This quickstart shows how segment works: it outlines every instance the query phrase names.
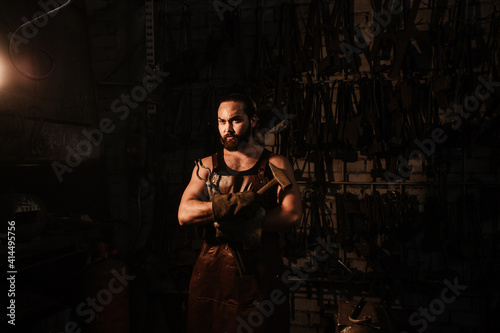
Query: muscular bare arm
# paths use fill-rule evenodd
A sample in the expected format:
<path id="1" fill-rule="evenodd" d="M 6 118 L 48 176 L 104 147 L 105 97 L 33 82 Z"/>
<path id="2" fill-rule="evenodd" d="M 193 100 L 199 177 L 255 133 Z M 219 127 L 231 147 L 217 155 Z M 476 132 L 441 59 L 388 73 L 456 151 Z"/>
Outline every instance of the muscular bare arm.
<path id="1" fill-rule="evenodd" d="M 284 170 L 289 179 L 292 181 L 293 186 L 285 190 L 281 190 L 278 186 L 278 198 L 281 205 L 267 212 L 263 224 L 263 229 L 267 231 L 277 231 L 292 227 L 296 227 L 301 224 L 302 216 L 302 204 L 299 190 L 294 175 L 292 166 L 285 157 L 278 155 L 273 155 L 269 160 L 269 162 Z"/>
<path id="2" fill-rule="evenodd" d="M 277 189 L 280 206 L 268 211 L 263 222 L 263 229 L 267 231 L 278 231 L 287 228 L 299 226 L 302 218 L 302 204 L 298 187 L 294 177 L 292 166 L 285 157 L 279 155 L 275 155 L 270 158 L 269 162 L 284 170 L 286 174 L 292 182 L 292 187 L 286 190 Z M 180 225 L 203 225 L 213 222 L 213 216 L 212 203 L 209 198 L 206 188 L 206 184 L 196 176 L 197 167 L 195 167 L 192 174 L 191 179 L 183 194 L 178 212 L 178 218 Z M 201 178 L 208 179 L 208 170 L 200 168 L 199 173 Z M 212 168 L 211 161 L 208 157 L 201 162 L 208 167 Z"/>
<path id="3" fill-rule="evenodd" d="M 178 220 L 180 225 L 204 225 L 213 222 L 212 204 L 209 200 L 209 196 L 207 191 L 205 182 L 199 179 L 196 174 L 198 168 L 196 165 L 192 173 L 191 179 L 182 196 L 178 211 Z M 204 179 L 208 179 L 208 171 L 200 167 L 199 172 L 200 177 Z M 210 158 L 204 158 L 202 161 L 203 164 L 211 169 L 212 167 Z"/>

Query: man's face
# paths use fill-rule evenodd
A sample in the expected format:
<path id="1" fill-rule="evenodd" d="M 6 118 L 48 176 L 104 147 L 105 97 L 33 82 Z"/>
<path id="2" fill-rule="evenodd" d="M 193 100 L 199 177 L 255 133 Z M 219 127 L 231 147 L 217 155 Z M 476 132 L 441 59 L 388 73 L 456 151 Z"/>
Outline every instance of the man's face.
<path id="1" fill-rule="evenodd" d="M 247 142 L 251 136 L 252 129 L 256 123 L 256 119 L 249 120 L 248 117 L 240 107 L 241 103 L 229 101 L 220 104 L 218 111 L 218 125 L 222 145 L 223 143 L 224 148 L 230 151 L 236 151 L 241 144 Z"/>

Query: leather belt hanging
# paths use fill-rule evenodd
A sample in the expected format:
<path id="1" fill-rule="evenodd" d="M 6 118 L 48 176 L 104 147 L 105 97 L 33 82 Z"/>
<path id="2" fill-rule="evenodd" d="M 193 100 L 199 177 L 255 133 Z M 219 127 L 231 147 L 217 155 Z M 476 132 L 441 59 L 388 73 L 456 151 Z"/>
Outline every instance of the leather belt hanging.
<path id="1" fill-rule="evenodd" d="M 396 41 L 395 58 L 392 64 L 391 72 L 389 76 L 392 78 L 396 78 L 400 73 L 404 58 L 406 54 L 406 50 L 409 43 L 410 37 L 414 27 L 415 21 L 416 16 L 421 2 L 421 0 L 414 0 L 412 6 L 410 13 L 405 23 L 404 29 L 401 33 L 396 35 Z"/>
<path id="2" fill-rule="evenodd" d="M 154 4 L 153 0 L 145 0 L 145 21 L 146 43 L 146 65 L 151 68 L 155 68 L 155 47 L 154 24 Z M 152 103 L 148 103 L 147 108 L 148 116 L 155 116 L 157 111 L 156 108 L 156 104 Z M 155 84 L 155 81 L 153 77 L 149 77 L 148 80 L 148 84 Z"/>

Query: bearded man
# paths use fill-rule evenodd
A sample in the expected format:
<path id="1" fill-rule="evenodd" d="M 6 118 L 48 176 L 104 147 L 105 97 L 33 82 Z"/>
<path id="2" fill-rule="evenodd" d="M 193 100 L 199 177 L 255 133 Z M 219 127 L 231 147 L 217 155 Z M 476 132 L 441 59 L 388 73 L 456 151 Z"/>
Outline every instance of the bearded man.
<path id="1" fill-rule="evenodd" d="M 283 273 L 285 269 L 280 252 L 279 231 L 300 225 L 302 217 L 302 203 L 291 165 L 285 157 L 274 154 L 257 143 L 254 134 L 258 120 L 254 103 L 247 95 L 231 94 L 221 100 L 218 110 L 218 128 L 223 149 L 199 161 L 193 171 L 191 179 L 183 194 L 178 212 L 178 220 L 181 225 L 205 226 L 205 240 L 200 254 L 194 267 L 190 283 L 188 303 L 188 333 L 290 332 L 290 321 L 287 283 Z M 269 164 L 281 168 L 293 184 L 285 190 L 278 186 L 261 195 L 255 192 L 274 178 Z"/>

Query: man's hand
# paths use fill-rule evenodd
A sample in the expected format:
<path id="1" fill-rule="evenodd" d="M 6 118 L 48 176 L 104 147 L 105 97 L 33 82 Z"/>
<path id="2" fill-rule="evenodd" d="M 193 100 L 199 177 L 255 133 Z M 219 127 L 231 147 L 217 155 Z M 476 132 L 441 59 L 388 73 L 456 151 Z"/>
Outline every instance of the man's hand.
<path id="1" fill-rule="evenodd" d="M 251 248 L 260 243 L 262 228 L 262 222 L 265 215 L 265 210 L 260 206 L 261 196 L 253 191 L 240 192 L 214 196 L 212 200 L 212 207 L 214 218 L 214 225 L 216 228 L 216 236 L 218 240 L 230 242 L 234 245 L 247 249 Z"/>
<path id="2" fill-rule="evenodd" d="M 231 193 L 226 195 L 222 194 L 215 195 L 212 200 L 212 206 L 214 222 L 217 222 L 221 225 L 225 224 L 228 220 L 236 219 L 234 218 L 248 219 L 254 216 L 255 212 L 260 208 L 260 195 L 252 191 L 247 191 L 243 192 Z"/>
<path id="3" fill-rule="evenodd" d="M 260 244 L 262 232 L 262 225 L 265 215 L 265 211 L 261 206 L 251 218 L 233 218 L 228 220 L 223 224 L 214 221 L 214 225 L 216 229 L 216 238 L 220 241 L 224 241 L 229 243 L 237 248 L 241 248 L 245 250 L 251 249 Z"/>

